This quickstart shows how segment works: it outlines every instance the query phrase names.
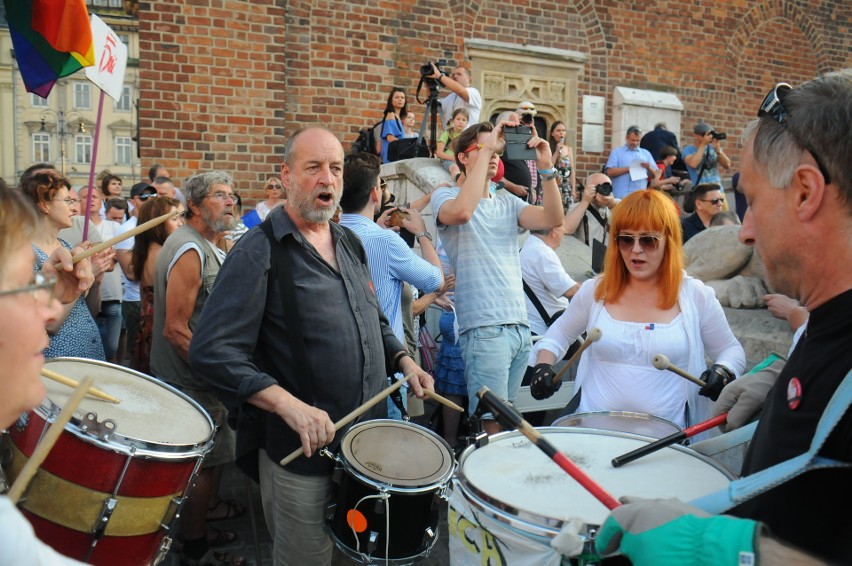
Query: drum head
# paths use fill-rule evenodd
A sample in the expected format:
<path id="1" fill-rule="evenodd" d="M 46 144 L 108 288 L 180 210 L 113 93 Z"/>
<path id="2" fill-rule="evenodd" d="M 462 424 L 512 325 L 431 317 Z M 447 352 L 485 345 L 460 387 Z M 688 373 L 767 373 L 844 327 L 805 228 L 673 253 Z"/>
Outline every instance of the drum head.
<path id="1" fill-rule="evenodd" d="M 393 486 L 410 488 L 430 486 L 446 480 L 452 475 L 454 460 L 452 452 L 443 439 L 430 430 L 415 424 L 392 420 L 372 420 L 353 426 L 341 441 L 341 454 L 345 463 L 359 474 L 376 481 Z"/>
<path id="2" fill-rule="evenodd" d="M 462 454 L 456 480 L 466 497 L 486 513 L 502 520 L 508 515 L 535 526 L 535 531 L 544 531 L 554 537 L 567 519 L 579 518 L 587 524 L 600 525 L 609 513 L 608 509 L 517 431 L 491 436 L 488 444 L 480 448 L 470 447 Z M 627 495 L 649 498 L 677 498 L 688 501 L 726 487 L 732 478 L 730 474 L 713 461 L 681 446 L 668 447 L 619 468 L 611 467 L 611 458 L 648 444 L 649 440 L 624 433 L 567 428 L 545 428 L 539 429 L 551 443 L 616 498 Z"/>
<path id="3" fill-rule="evenodd" d="M 681 432 L 682 428 L 670 421 L 656 416 L 644 413 L 607 411 L 603 412 L 597 412 L 577 413 L 563 416 L 554 421 L 552 427 L 576 427 L 630 433 L 660 439 Z"/>
<path id="4" fill-rule="evenodd" d="M 208 415 L 193 401 L 182 393 L 154 378 L 117 365 L 90 360 L 67 358 L 56 358 L 45 362 L 44 367 L 59 374 L 79 381 L 88 375 L 93 378 L 93 386 L 119 399 L 121 403 L 115 404 L 89 395 L 85 396 L 75 412 L 71 422 L 77 427 L 88 412 L 96 413 L 98 423 L 110 419 L 115 422 L 114 442 L 154 448 L 176 446 L 195 446 L 205 442 L 213 435 L 213 425 Z M 47 393 L 47 400 L 39 409 L 44 412 L 54 409 L 50 405 L 62 408 L 74 392 L 72 388 L 42 377 Z"/>

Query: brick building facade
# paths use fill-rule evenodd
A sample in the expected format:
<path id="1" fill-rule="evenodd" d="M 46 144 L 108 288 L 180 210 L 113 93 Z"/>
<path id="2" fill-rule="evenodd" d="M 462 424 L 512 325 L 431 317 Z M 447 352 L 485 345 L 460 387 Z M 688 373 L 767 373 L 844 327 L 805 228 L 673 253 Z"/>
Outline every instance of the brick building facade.
<path id="1" fill-rule="evenodd" d="M 701 119 L 736 138 L 766 92 L 779 80 L 797 84 L 820 73 L 852 66 L 850 27 L 852 8 L 848 0 L 726 0 L 722 2 L 617 2 L 613 0 L 564 0 L 556 3 L 533 0 L 474 0 L 453 4 L 440 0 L 427 0 L 369 3 L 323 0 L 292 2 L 285 0 L 156 0 L 139 3 L 141 86 L 140 114 L 142 167 L 155 161 L 163 163 L 181 180 L 199 169 L 217 168 L 233 172 L 242 193 L 259 197 L 262 180 L 277 172 L 286 135 L 303 125 L 322 122 L 338 134 L 347 148 L 359 129 L 378 120 L 392 84 L 408 88 L 410 106 L 422 118 L 423 106 L 412 100 L 421 64 L 430 59 L 468 61 L 475 41 L 477 52 L 497 45 L 495 60 L 517 51 L 528 50 L 526 61 L 549 57 L 574 69 L 561 80 L 561 69 L 550 74 L 558 80 L 533 88 L 522 79 L 507 80 L 506 97 L 493 102 L 493 109 L 505 109 L 512 92 L 529 96 L 555 87 L 565 105 L 553 104 L 549 119 L 564 118 L 577 150 L 580 176 L 600 168 L 613 145 L 622 143 L 623 125 L 611 122 L 615 88 L 620 87 L 675 94 L 682 105 L 677 133 L 683 145 L 691 143 L 691 125 Z M 583 97 L 602 97 L 605 107 L 603 151 L 583 151 Z M 477 59 L 473 58 L 474 82 L 503 80 L 477 73 Z M 736 164 L 735 139 L 726 145 Z"/>

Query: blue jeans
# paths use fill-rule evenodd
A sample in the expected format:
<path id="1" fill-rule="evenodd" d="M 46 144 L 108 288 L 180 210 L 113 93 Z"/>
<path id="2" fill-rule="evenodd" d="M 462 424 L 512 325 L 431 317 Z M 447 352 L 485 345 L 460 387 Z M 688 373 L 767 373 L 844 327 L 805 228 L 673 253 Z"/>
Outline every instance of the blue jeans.
<path id="1" fill-rule="evenodd" d="M 515 400 L 526 368 L 531 347 L 531 336 L 528 326 L 516 324 L 478 327 L 462 333 L 460 337 L 460 344 L 465 364 L 465 378 L 467 385 L 470 414 L 474 412 L 479 400 L 475 392 L 485 385 L 498 397 L 511 401 Z"/>
<path id="2" fill-rule="evenodd" d="M 117 353 L 122 321 L 122 312 L 121 301 L 102 301 L 100 312 L 95 319 L 100 333 L 107 361 L 115 360 Z"/>

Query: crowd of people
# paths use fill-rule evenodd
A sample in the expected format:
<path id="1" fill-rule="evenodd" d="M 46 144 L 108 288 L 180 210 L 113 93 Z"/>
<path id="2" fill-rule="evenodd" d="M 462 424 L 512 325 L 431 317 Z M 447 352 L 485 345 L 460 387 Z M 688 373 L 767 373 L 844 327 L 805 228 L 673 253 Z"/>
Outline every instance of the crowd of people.
<path id="1" fill-rule="evenodd" d="M 443 100 L 441 155 L 456 181 L 409 205 L 396 207 L 380 172 L 390 142 L 414 134 L 404 88 L 392 89 L 381 124 L 381 155 L 346 153 L 334 132 L 319 126 L 297 130 L 286 141 L 280 175 L 267 178 L 265 199 L 243 216 L 232 176 L 221 171 L 198 172 L 178 187 L 159 164 L 122 200 L 121 178 L 105 176 L 100 186 L 77 190 L 48 163 L 25 170 L 15 189 L 0 183 L 0 356 L 5 393 L 0 400 L 0 428 L 39 403 L 45 391 L 37 375 L 45 358 L 72 356 L 125 364 L 173 386 L 198 403 L 216 424 L 215 443 L 198 472 L 179 520 L 182 565 L 244 565 L 243 557 L 215 550 L 236 536 L 209 523 L 246 513 L 242 503 L 218 497 L 223 466 L 232 461 L 258 482 L 276 564 L 330 564 L 334 544 L 323 526 L 333 491 L 333 461 L 319 452 L 328 445 L 334 450 L 349 428 L 334 424 L 396 380 L 406 376 L 408 392 L 372 408 L 361 419 L 405 416 L 407 400 L 436 390 L 465 404 L 469 416 L 491 435 L 502 428 L 475 395 L 483 385 L 511 403 L 527 373 L 534 398 L 547 398 L 560 387 L 553 365 L 593 327 L 604 335 L 581 356 L 571 406 L 576 412 L 627 411 L 651 414 L 685 428 L 729 409 L 728 429 L 742 425 L 763 409 L 741 473 L 757 474 L 806 452 L 833 394 L 849 385 L 852 275 L 852 179 L 847 132 L 852 125 L 852 72 L 830 73 L 795 88 L 780 84 L 769 95 L 743 136 L 739 184 L 749 203 L 739 238 L 759 249 L 773 290 L 769 305 L 802 334 L 781 375 L 746 375 L 745 351 L 732 332 L 712 289 L 683 272 L 683 241 L 725 218 L 718 168 L 732 167 L 718 134 L 706 123 L 695 125 L 695 144 L 681 150 L 662 124 L 645 136 L 634 126 L 603 168 L 580 183 L 564 122 L 553 122 L 546 140 L 534 128 L 526 144 L 531 159 L 507 160 L 505 130 L 531 123 L 535 108 L 527 101 L 491 122 L 480 120 L 482 101 L 465 66 L 444 75 L 436 66 L 431 77 L 451 92 Z M 597 540 L 602 551 L 620 551 L 640 563 L 679 564 L 697 552 L 709 563 L 742 563 L 741 556 L 759 556 L 761 565 L 820 559 L 841 562 L 852 560 L 849 517 L 818 521 L 828 496 L 842 502 L 851 495 L 852 419 L 847 403 L 818 452 L 823 460 L 734 505 L 726 515 L 710 515 L 679 502 L 646 501 L 622 505 L 606 520 Z M 31 528 L 6 498 L 0 498 L 0 563 L 68 563 L 32 536 Z M 580 284 L 564 272 L 554 251 L 566 236 L 603 249 L 601 273 Z M 441 343 L 433 376 L 422 368 L 409 321 L 433 303 L 439 306 Z M 71 255 L 168 213 L 168 221 L 75 264 Z M 659 353 L 705 382 L 703 387 L 653 368 L 652 356 Z M 694 215 L 685 217 L 672 198 L 688 175 L 694 187 Z M 454 445 L 459 417 L 445 414 L 443 437 Z M 419 210 L 431 206 L 437 234 L 431 234 Z M 303 455 L 284 467 L 278 462 L 296 449 Z M 500 185 L 501 175 L 512 170 L 523 177 Z"/>

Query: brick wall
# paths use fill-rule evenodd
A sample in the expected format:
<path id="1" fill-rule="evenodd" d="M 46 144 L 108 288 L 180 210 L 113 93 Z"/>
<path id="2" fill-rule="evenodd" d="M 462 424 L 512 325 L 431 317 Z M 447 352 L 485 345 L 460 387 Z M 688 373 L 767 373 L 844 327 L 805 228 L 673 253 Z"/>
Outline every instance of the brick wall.
<path id="1" fill-rule="evenodd" d="M 547 2 L 536 0 L 489 0 L 452 3 L 436 0 L 407 0 L 370 2 L 259 0 L 161 0 L 140 3 L 141 125 L 143 166 L 161 161 L 181 180 L 197 170 L 217 168 L 234 173 L 239 191 L 251 199 L 261 197 L 263 179 L 277 172 L 286 135 L 303 125 L 322 122 L 338 133 L 347 149 L 361 127 L 379 120 L 391 85 L 407 87 L 410 106 L 422 117 L 422 107 L 412 99 L 422 63 L 429 59 L 463 60 L 465 37 L 580 51 L 588 56 L 577 94 L 605 96 L 610 110 L 614 86 L 625 86 L 675 92 L 684 104 L 682 144 L 691 143 L 690 125 L 701 119 L 736 137 L 772 85 L 781 80 L 795 84 L 826 71 L 852 66 L 852 44 L 849 33 L 852 10 L 847 0 L 784 0 L 705 2 L 586 0 Z M 599 167 L 610 149 L 600 154 L 578 154 L 580 175 Z M 728 152 L 737 161 L 735 144 L 729 141 Z"/>

